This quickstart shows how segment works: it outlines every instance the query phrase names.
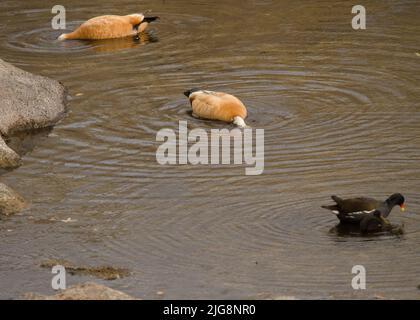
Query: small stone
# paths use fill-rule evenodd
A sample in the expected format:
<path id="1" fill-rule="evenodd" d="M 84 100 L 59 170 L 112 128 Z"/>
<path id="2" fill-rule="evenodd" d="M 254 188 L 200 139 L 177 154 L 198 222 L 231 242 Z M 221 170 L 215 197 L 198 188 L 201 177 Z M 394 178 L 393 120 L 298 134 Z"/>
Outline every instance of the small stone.
<path id="1" fill-rule="evenodd" d="M 275 295 L 274 300 L 296 300 L 296 297 L 294 296 L 276 296 Z"/>

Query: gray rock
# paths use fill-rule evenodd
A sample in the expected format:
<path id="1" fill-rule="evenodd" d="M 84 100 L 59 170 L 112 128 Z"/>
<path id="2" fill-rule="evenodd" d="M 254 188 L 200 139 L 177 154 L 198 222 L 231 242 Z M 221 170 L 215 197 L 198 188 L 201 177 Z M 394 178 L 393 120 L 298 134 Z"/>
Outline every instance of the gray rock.
<path id="1" fill-rule="evenodd" d="M 0 168 L 7 168 L 19 166 L 19 157 L 14 151 L 7 147 L 1 136 L 9 136 L 15 132 L 37 129 L 52 126 L 62 119 L 66 111 L 66 92 L 64 87 L 57 81 L 41 76 L 32 74 L 22 70 L 0 59 L 0 134 Z"/>
<path id="2" fill-rule="evenodd" d="M 102 285 L 90 282 L 88 282 L 83 284 L 79 284 L 68 288 L 56 294 L 51 296 L 47 296 L 38 294 L 30 293 L 24 295 L 23 298 L 29 300 L 136 300 L 135 298 L 120 291 L 118 291 Z"/>
<path id="3" fill-rule="evenodd" d="M 7 186 L 1 183 L 0 184 L 0 216 L 3 215 L 8 216 L 18 212 L 27 206 L 27 205 L 24 199 L 13 190 Z"/>

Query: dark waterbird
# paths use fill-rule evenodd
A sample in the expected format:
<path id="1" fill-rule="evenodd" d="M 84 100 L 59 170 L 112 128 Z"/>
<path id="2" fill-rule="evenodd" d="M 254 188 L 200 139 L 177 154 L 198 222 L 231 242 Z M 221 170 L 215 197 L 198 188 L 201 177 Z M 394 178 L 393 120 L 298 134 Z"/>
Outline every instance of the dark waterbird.
<path id="1" fill-rule="evenodd" d="M 385 226 L 389 226 L 391 224 L 386 219 L 395 206 L 399 205 L 402 212 L 406 209 L 404 205 L 405 199 L 401 194 L 397 193 L 392 195 L 385 201 L 381 201 L 371 198 L 361 197 L 355 198 L 343 199 L 337 196 L 333 196 L 331 197 L 336 204 L 321 207 L 330 210 L 335 214 L 340 221 L 341 224 L 348 224 L 359 225 L 361 232 L 370 232 L 383 229 Z"/>

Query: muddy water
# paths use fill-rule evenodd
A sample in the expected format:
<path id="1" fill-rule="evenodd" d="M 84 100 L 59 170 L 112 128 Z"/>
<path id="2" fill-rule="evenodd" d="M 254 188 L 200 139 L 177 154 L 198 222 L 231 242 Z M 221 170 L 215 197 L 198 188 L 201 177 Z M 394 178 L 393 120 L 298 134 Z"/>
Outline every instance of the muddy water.
<path id="1" fill-rule="evenodd" d="M 0 298 L 14 298 L 27 291 L 50 293 L 51 274 L 38 266 L 42 260 L 60 258 L 84 265 L 110 265 L 132 269 L 131 277 L 104 283 L 139 297 L 158 298 L 157 291 L 164 291 L 164 298 L 269 298 L 286 295 L 301 298 L 370 298 L 377 295 L 389 298 L 420 298 L 417 286 L 420 282 L 420 89 L 420 24 L 420 2 L 413 1 L 364 1 L 368 14 L 366 31 L 351 30 L 351 5 L 346 1 L 221 1 L 217 4 L 207 1 L 142 1 L 139 8 L 139 1 L 66 1 L 68 29 L 72 29 L 85 19 L 100 14 L 123 14 L 149 9 L 163 18 L 139 38 L 90 43 L 78 41 L 61 43 L 54 40 L 61 32 L 50 29 L 51 8 L 57 1 L 16 1 L 2 0 L 0 4 L 0 57 L 24 69 L 58 79 L 67 86 L 72 97 L 69 114 L 48 136 L 31 138 L 22 168 L 2 175 L 1 180 L 15 188 L 31 202 L 31 207 L 20 215 L 0 221 Z M 188 102 L 182 94 L 185 89 L 201 86 L 213 90 L 224 90 L 239 96 L 248 107 L 250 126 L 265 129 L 265 172 L 259 176 L 244 176 L 244 166 L 159 166 L 155 160 L 156 132 L 163 128 L 177 128 L 179 120 L 187 120 L 191 128 L 221 128 L 230 126 L 190 118 Z M 346 196 L 367 195 L 383 199 L 394 191 L 406 195 L 408 212 L 402 216 L 396 209 L 390 217 L 393 223 L 404 224 L 406 233 L 401 236 L 382 234 L 366 237 L 338 233 L 332 229 L 337 219 L 319 206 L 328 203 L 331 193 Z M 351 288 L 351 267 L 358 263 L 367 268 L 367 291 L 357 292 Z M 91 278 L 74 276 L 67 279 L 69 285 Z"/>

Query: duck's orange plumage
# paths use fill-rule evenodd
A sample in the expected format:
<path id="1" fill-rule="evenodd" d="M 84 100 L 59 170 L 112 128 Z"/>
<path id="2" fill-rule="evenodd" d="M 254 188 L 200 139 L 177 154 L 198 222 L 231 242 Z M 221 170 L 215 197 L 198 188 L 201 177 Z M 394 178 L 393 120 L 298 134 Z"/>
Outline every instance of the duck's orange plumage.
<path id="1" fill-rule="evenodd" d="M 72 32 L 71 33 L 63 34 L 59 37 L 59 40 L 73 39 L 88 40 L 110 39 L 115 38 L 119 38 L 128 36 L 132 36 L 144 31 L 147 27 L 149 22 L 156 20 L 159 17 L 146 17 L 142 14 L 131 14 L 126 16 L 110 15 L 106 15 L 93 18 L 85 22 Z"/>
<path id="2" fill-rule="evenodd" d="M 232 122 L 241 127 L 246 127 L 244 120 L 247 116 L 247 110 L 244 104 L 239 99 L 232 95 L 226 93 L 209 91 L 204 90 L 193 89 L 183 93 L 189 98 L 193 112 L 193 115 L 200 118 L 224 121 L 225 122 Z"/>

